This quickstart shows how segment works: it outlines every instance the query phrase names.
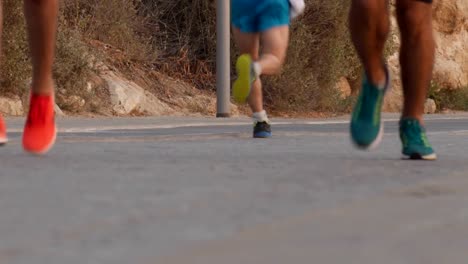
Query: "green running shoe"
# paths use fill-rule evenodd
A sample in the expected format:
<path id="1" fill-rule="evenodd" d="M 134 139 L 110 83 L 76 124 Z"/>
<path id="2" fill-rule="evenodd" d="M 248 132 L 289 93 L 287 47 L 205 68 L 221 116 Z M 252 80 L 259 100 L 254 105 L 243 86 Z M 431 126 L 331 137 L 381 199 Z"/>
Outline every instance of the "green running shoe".
<path id="1" fill-rule="evenodd" d="M 372 149 L 378 146 L 383 137 L 384 131 L 383 122 L 381 122 L 381 111 L 385 94 L 387 93 L 390 88 L 390 75 L 387 67 L 385 67 L 386 79 L 387 80 L 383 89 L 379 89 L 378 87 L 372 84 L 365 77 L 357 102 L 353 111 L 350 129 L 352 141 L 359 149 Z"/>
<path id="2" fill-rule="evenodd" d="M 413 118 L 403 118 L 400 122 L 400 138 L 402 142 L 403 148 L 402 152 L 404 159 L 421 160 L 436 160 L 437 156 L 428 140 L 424 126 L 421 126 L 418 120 Z"/>
<path id="3" fill-rule="evenodd" d="M 234 100 L 238 103 L 245 103 L 247 99 L 250 94 L 253 82 L 256 80 L 255 74 L 252 66 L 253 62 L 251 56 L 247 54 L 242 54 L 238 59 L 236 65 L 237 74 L 237 78 L 233 85 L 233 96 Z"/>

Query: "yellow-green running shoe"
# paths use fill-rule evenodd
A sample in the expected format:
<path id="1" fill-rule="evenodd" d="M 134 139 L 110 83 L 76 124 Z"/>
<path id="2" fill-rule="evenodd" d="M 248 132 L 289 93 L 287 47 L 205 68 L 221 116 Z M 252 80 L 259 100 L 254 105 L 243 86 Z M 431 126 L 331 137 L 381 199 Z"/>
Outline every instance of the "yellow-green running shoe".
<path id="1" fill-rule="evenodd" d="M 236 65 L 237 74 L 237 78 L 233 85 L 233 91 L 232 91 L 235 102 L 240 103 L 245 103 L 247 99 L 250 94 L 252 85 L 255 80 L 255 74 L 252 67 L 253 61 L 250 55 L 246 54 L 242 54 L 238 59 Z"/>

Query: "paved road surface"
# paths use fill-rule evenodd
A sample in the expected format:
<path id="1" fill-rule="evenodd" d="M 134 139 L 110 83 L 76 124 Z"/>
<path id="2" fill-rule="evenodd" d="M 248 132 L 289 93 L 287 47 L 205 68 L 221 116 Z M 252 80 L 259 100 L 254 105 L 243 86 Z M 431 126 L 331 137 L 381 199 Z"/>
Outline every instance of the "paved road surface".
<path id="1" fill-rule="evenodd" d="M 251 124 L 245 119 L 220 120 L 199 118 L 87 119 L 60 119 L 61 131 L 56 148 L 47 156 L 35 157 L 22 153 L 20 146 L 21 119 L 8 119 L 12 142 L 0 150 L 0 264 L 144 264 L 285 264 L 355 264 L 467 264 L 468 255 L 468 115 L 434 116 L 428 122 L 429 135 L 441 159 L 436 162 L 412 162 L 399 160 L 400 150 L 395 116 L 386 116 L 387 133 L 382 146 L 374 152 L 358 152 L 349 143 L 346 119 L 310 120 L 277 120 L 272 140 L 254 140 L 250 138 Z"/>

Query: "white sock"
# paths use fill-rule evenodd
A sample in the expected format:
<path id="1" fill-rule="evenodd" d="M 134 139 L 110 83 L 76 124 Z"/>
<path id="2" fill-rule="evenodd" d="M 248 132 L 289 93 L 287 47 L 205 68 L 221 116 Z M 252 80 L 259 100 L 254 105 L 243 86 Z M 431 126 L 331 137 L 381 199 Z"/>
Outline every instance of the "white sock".
<path id="1" fill-rule="evenodd" d="M 267 114 L 265 110 L 264 110 L 260 112 L 253 113 L 253 120 L 256 122 L 269 122 L 269 120 Z"/>
<path id="2" fill-rule="evenodd" d="M 257 79 L 259 78 L 262 73 L 262 69 L 261 65 L 257 62 L 255 62 L 252 64 L 253 70 Z"/>

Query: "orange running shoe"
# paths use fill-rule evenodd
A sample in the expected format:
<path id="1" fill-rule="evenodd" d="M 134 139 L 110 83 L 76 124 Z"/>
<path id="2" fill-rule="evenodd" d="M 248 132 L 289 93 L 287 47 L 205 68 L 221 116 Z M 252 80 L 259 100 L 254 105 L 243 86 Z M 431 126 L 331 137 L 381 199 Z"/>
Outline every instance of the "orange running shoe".
<path id="1" fill-rule="evenodd" d="M 44 154 L 50 150 L 54 144 L 56 139 L 56 131 L 54 107 L 54 95 L 38 95 L 32 94 L 30 104 L 30 109 L 26 123 L 23 136 L 23 148 L 28 152 L 35 154 Z"/>
<path id="2" fill-rule="evenodd" d="M 1 146 L 5 145 L 8 141 L 7 135 L 6 132 L 6 126 L 2 117 L 0 115 L 0 146 Z"/>

